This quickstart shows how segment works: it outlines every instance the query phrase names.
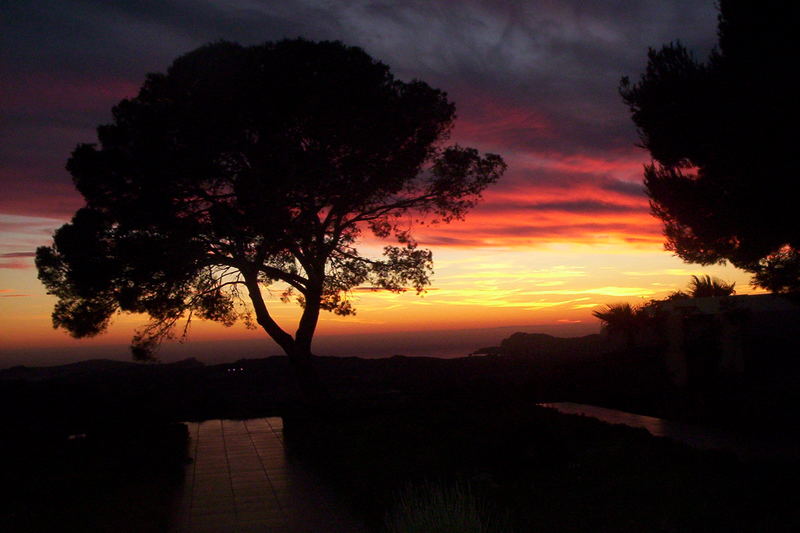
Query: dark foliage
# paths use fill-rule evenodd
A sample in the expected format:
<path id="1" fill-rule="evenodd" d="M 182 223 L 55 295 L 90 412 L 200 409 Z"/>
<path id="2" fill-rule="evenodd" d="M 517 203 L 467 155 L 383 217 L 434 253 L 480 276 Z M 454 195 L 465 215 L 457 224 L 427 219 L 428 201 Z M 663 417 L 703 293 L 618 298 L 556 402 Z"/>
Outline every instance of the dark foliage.
<path id="1" fill-rule="evenodd" d="M 391 508 L 400 490 L 409 484 L 439 483 L 445 486 L 460 482 L 510 516 L 514 532 L 733 531 L 741 532 L 794 531 L 800 522 L 795 491 L 788 489 L 797 473 L 797 465 L 766 466 L 745 464 L 725 453 L 699 451 L 666 439 L 654 439 L 645 430 L 605 424 L 587 417 L 569 416 L 503 397 L 474 396 L 434 401 L 430 398 L 393 409 L 353 409 L 329 422 L 288 417 L 283 420 L 288 449 L 311 462 L 341 488 L 378 532 L 386 510 Z"/>
<path id="2" fill-rule="evenodd" d="M 635 341 L 636 333 L 648 326 L 649 316 L 644 306 L 632 306 L 628 303 L 622 303 L 618 304 L 606 304 L 604 308 L 593 310 L 592 315 L 600 320 L 603 328 L 609 335 L 624 337 L 629 347 L 632 347 Z"/>
<path id="3" fill-rule="evenodd" d="M 739 0 L 721 0 L 719 20 L 719 45 L 705 62 L 700 62 L 678 41 L 649 52 L 647 69 L 636 84 L 623 77 L 620 90 L 641 136 L 642 146 L 649 151 L 654 161 L 645 168 L 645 182 L 653 213 L 664 222 L 667 248 L 688 262 L 711 264 L 727 261 L 756 275 L 753 283 L 777 292 L 800 290 L 800 270 L 796 256 L 800 243 L 800 223 L 794 214 L 795 142 L 793 133 L 800 119 L 794 68 L 798 7 L 795 3 L 772 0 L 756 3 Z"/>
<path id="4" fill-rule="evenodd" d="M 689 294 L 692 298 L 713 297 L 723 297 L 735 294 L 735 283 L 727 283 L 719 279 L 714 278 L 709 275 L 701 276 L 693 275 L 689 285 Z"/>
<path id="5" fill-rule="evenodd" d="M 39 433 L 17 429 L 0 443 L 0 482 L 0 522 L 6 532 L 71 531 L 124 532 L 161 532 L 169 529 L 188 458 L 188 431 L 184 424 L 139 423 L 134 427 L 121 424 L 119 428 L 107 423 L 69 439 L 57 432 Z"/>
<path id="6" fill-rule="evenodd" d="M 501 176 L 506 166 L 499 156 L 445 144 L 456 112 L 445 93 L 419 81 L 404 82 L 394 79 L 388 67 L 358 49 L 335 42 L 312 42 L 298 39 L 247 47 L 225 41 L 206 45 L 177 59 L 165 74 L 150 74 L 136 97 L 121 101 L 113 110 L 113 123 L 98 127 L 99 144 L 79 144 L 66 165 L 87 205 L 54 235 L 54 245 L 37 250 L 38 277 L 58 299 L 52 322 L 78 338 L 102 333 L 117 310 L 148 314 L 153 320 L 134 338 L 134 356 L 148 358 L 160 340 L 173 336 L 180 318 L 195 316 L 231 325 L 238 319 L 261 326 L 299 366 L 307 363 L 320 310 L 346 315 L 354 312 L 348 292 L 359 285 L 393 291 L 424 290 L 432 270 L 432 252 L 418 248 L 410 232 L 415 223 L 458 220 L 479 200 L 482 191 Z M 304 309 L 295 335 L 286 332 L 272 319 L 261 291 L 265 286 L 280 291 L 283 301 L 296 300 Z M 367 230 L 379 238 L 395 238 L 397 246 L 385 246 L 383 258 L 363 257 L 355 246 Z"/>

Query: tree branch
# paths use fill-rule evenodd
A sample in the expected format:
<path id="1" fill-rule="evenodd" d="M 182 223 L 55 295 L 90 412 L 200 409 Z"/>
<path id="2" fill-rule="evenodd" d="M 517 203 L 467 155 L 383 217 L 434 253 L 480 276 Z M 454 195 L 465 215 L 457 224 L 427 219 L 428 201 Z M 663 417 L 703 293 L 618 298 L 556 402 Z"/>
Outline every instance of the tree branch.
<path id="1" fill-rule="evenodd" d="M 261 272 L 272 278 L 286 282 L 304 294 L 306 293 L 308 284 L 308 279 L 296 274 L 289 273 L 274 267 L 270 267 L 265 265 L 260 265 L 256 267 Z"/>
<path id="2" fill-rule="evenodd" d="M 420 203 L 424 203 L 435 199 L 436 195 L 430 193 L 419 196 L 403 200 L 399 200 L 391 204 L 378 206 L 362 212 L 344 223 L 344 227 L 358 222 L 365 222 L 379 218 L 396 209 L 409 209 L 413 207 L 417 207 Z"/>

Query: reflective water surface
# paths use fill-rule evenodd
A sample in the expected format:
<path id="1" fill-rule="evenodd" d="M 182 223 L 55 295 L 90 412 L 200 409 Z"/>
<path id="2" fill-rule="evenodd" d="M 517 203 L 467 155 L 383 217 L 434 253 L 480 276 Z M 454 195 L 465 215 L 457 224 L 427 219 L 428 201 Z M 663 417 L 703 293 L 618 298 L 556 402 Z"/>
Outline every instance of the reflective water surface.
<path id="1" fill-rule="evenodd" d="M 757 439 L 748 437 L 728 431 L 688 424 L 596 406 L 569 402 L 541 403 L 543 407 L 551 408 L 563 413 L 592 417 L 611 424 L 620 424 L 645 429 L 656 437 L 667 437 L 701 449 L 717 449 L 730 451 L 743 458 L 775 458 L 798 459 L 797 449 L 790 443 L 783 441 L 780 434 L 765 435 Z"/>

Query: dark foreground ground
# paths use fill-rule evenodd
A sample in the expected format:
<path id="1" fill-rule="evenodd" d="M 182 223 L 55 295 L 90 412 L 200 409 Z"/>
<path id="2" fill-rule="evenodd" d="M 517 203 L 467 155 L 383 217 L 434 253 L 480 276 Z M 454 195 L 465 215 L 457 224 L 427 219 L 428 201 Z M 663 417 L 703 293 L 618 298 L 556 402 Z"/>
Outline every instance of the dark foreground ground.
<path id="1" fill-rule="evenodd" d="M 0 450 L 0 532 L 44 532 L 67 531 L 144 533 L 166 531 L 177 503 L 176 495 L 184 476 L 183 470 L 187 459 L 187 433 L 185 424 L 153 425 L 142 420 L 135 425 L 96 427 L 90 433 L 63 437 L 22 432 L 4 433 Z"/>
<path id="2" fill-rule="evenodd" d="M 329 423 L 289 418 L 285 427 L 288 447 L 308 460 L 351 497 L 352 505 L 378 531 L 404 491 L 432 492 L 468 486 L 486 531 L 549 532 L 787 532 L 800 530 L 800 496 L 794 486 L 799 472 L 797 463 L 744 463 L 729 454 L 693 449 L 666 439 L 654 439 L 645 430 L 609 425 L 587 418 L 560 414 L 525 402 L 497 402 L 478 397 L 429 401 L 388 409 L 349 409 L 347 416 L 330 418 Z"/>
<path id="3" fill-rule="evenodd" d="M 0 398 L 5 412 L 0 467 L 0 519 L 3 531 L 165 531 L 186 457 L 186 432 L 176 421 L 264 416 L 284 416 L 288 452 L 309 464 L 333 485 L 373 530 L 382 532 L 390 514 L 412 515 L 426 508 L 434 515 L 451 500 L 483 527 L 474 531 L 561 532 L 598 531 L 728 532 L 800 530 L 796 461 L 745 463 L 722 452 L 703 452 L 626 427 L 613 426 L 536 407 L 535 402 L 570 400 L 659 415 L 693 416 L 692 405 L 701 404 L 694 415 L 730 426 L 735 419 L 730 413 L 714 418 L 725 395 L 708 394 L 698 400 L 672 391 L 654 356 L 625 362 L 624 357 L 545 364 L 525 358 L 477 357 L 449 360 L 398 357 L 384 360 L 321 359 L 319 368 L 337 400 L 324 415 L 310 416 L 296 409 L 298 395 L 289 384 L 284 358 L 272 358 L 208 367 L 195 362 L 146 366 L 97 361 L 42 371 L 20 368 L 0 372 Z M 795 439 L 794 399 L 765 396 L 759 402 L 739 395 L 732 402 L 746 431 L 779 431 Z M 758 413 L 758 405 L 777 407 L 764 410 L 763 415 L 741 418 L 741 414 Z M 462 523 L 456 531 L 470 531 Z"/>

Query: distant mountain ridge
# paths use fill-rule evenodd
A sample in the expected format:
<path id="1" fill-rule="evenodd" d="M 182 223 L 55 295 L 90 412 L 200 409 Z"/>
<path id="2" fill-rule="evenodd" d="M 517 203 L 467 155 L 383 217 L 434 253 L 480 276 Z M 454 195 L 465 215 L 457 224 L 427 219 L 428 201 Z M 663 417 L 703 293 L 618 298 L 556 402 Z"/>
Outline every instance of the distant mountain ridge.
<path id="1" fill-rule="evenodd" d="M 90 379 L 96 376 L 122 376 L 128 374 L 170 373 L 174 370 L 187 370 L 205 368 L 211 370 L 218 367 L 222 369 L 243 365 L 260 364 L 279 355 L 267 358 L 243 359 L 235 362 L 210 365 L 206 365 L 194 357 L 171 363 L 151 364 L 105 359 L 92 359 L 54 366 L 28 366 L 20 365 L 0 370 L 0 381 L 16 380 L 35 381 L 54 379 L 64 379 L 73 380 Z M 542 362 L 565 363 L 598 357 L 610 350 L 600 334 L 593 334 L 577 337 L 558 337 L 541 333 L 527 333 L 517 332 L 502 340 L 499 346 L 481 348 L 475 351 L 472 355 L 496 355 Z M 369 361 L 378 361 L 397 358 L 389 358 L 367 359 L 359 357 L 324 357 L 321 359 L 347 359 Z M 417 356 L 402 357 L 401 359 L 435 362 L 441 358 Z"/>
<path id="2" fill-rule="evenodd" d="M 153 365 L 148 365 L 131 361 L 122 361 L 106 359 L 93 359 L 60 365 L 51 366 L 31 367 L 20 365 L 0 370 L 0 380 L 20 379 L 25 380 L 43 380 L 57 378 L 78 378 L 82 376 L 93 376 L 101 374 L 114 374 L 130 372 L 149 368 L 176 369 L 204 367 L 203 363 L 194 358 L 190 358 L 176 362 Z"/>

